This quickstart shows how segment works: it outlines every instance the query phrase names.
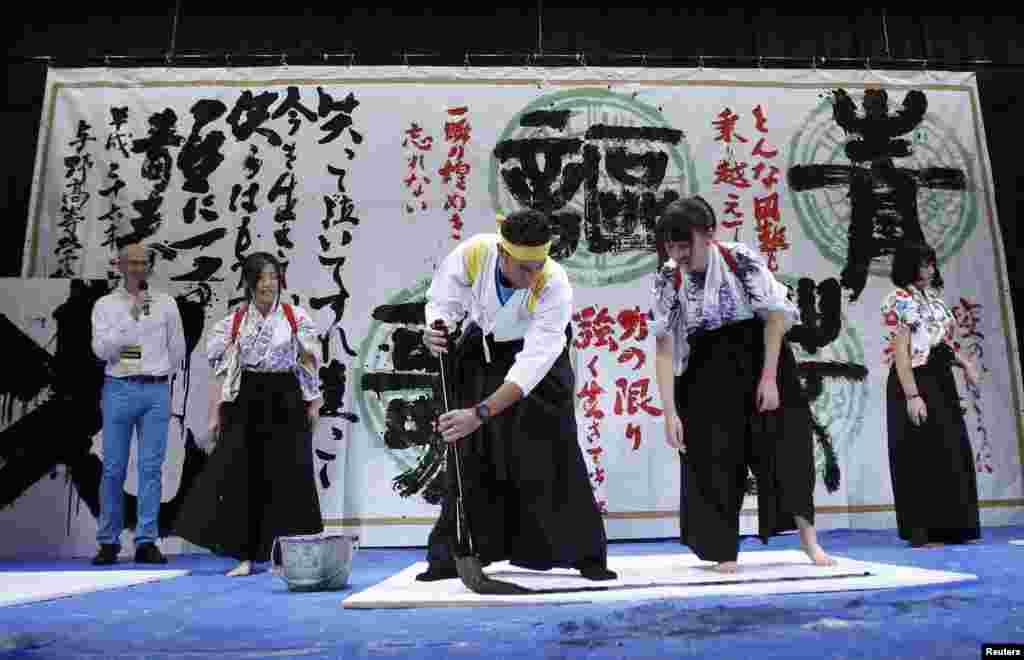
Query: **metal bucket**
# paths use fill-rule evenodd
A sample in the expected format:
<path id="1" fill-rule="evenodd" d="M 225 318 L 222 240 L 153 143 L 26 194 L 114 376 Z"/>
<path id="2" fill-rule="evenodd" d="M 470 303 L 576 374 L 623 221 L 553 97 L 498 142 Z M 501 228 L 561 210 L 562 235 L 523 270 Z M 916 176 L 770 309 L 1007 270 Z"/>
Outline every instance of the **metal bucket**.
<path id="1" fill-rule="evenodd" d="M 275 539 L 271 557 L 276 573 L 285 581 L 290 591 L 307 591 L 340 590 L 348 584 L 352 561 L 359 542 L 358 535 L 324 534 L 280 537 Z M 281 564 L 274 562 L 279 547 Z"/>

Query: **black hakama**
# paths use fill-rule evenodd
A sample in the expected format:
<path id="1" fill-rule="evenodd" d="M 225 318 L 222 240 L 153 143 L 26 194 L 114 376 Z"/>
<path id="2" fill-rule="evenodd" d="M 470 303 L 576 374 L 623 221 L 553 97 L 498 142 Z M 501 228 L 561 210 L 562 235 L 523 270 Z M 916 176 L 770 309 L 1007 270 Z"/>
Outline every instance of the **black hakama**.
<path id="1" fill-rule="evenodd" d="M 779 355 L 777 378 L 780 400 L 779 409 L 764 413 L 756 412 L 756 395 L 764 360 L 764 322 L 754 318 L 690 337 L 691 348 L 688 367 L 675 381 L 676 405 L 683 423 L 686 451 L 681 460 L 680 540 L 702 560 L 718 562 L 735 561 L 738 555 L 739 521 L 749 466 L 757 482 L 759 536 L 764 543 L 768 537 L 797 527 L 793 516 L 801 516 L 813 525 L 814 516 L 813 493 L 815 479 L 810 408 L 801 388 L 791 347 L 784 340 Z"/>
<path id="2" fill-rule="evenodd" d="M 243 371 L 237 400 L 222 405 L 222 425 L 220 438 L 203 471 L 187 494 L 174 529 L 176 535 L 216 553 L 241 560 L 268 561 L 275 537 L 314 534 L 324 531 L 312 461 L 312 435 L 298 380 L 292 372 L 266 373 Z"/>
<path id="3" fill-rule="evenodd" d="M 890 467 L 899 536 L 916 546 L 931 542 L 960 543 L 980 538 L 980 526 L 976 476 L 973 454 L 951 366 L 955 356 L 945 343 L 932 348 L 927 363 L 913 369 L 915 384 L 927 407 L 927 420 L 919 426 L 912 423 L 907 412 L 907 402 L 895 368 L 890 369 L 887 386 L 887 420 Z"/>
<path id="4" fill-rule="evenodd" d="M 477 556 L 484 563 L 506 560 L 526 569 L 579 568 L 582 563 L 605 568 L 607 542 L 601 514 L 596 503 L 577 437 L 574 397 L 574 376 L 566 347 L 540 383 L 528 395 L 480 427 L 479 431 L 456 442 L 461 459 L 464 500 Z M 472 407 L 494 392 L 503 382 L 518 352 L 523 349 L 523 340 L 496 342 L 488 335 L 491 362 L 485 362 L 480 328 L 471 324 L 462 342 L 452 352 L 457 402 L 451 409 Z M 454 464 L 449 460 L 441 515 L 429 536 L 427 556 L 433 575 L 450 577 L 455 575 L 453 548 L 456 541 L 455 505 L 457 496 Z"/>

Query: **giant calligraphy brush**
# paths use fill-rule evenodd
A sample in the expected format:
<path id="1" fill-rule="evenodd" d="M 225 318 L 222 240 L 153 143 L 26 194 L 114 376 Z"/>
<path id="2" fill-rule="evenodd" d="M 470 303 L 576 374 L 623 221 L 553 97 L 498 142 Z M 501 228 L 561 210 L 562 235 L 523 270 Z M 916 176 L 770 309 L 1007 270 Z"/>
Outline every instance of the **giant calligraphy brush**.
<path id="1" fill-rule="evenodd" d="M 475 593 L 503 595 L 529 593 L 530 590 L 515 584 L 490 578 L 483 573 L 482 564 L 474 544 L 465 502 L 461 463 L 458 447 L 456 443 L 448 443 L 447 452 L 451 459 L 448 467 L 454 466 L 456 489 L 456 542 L 453 549 L 458 575 L 466 587 Z M 452 403 L 456 402 L 451 364 L 450 352 L 439 353 L 442 397 L 444 412 L 450 412 Z M 444 321 L 436 321 L 432 327 L 444 333 L 446 342 L 450 339 Z"/>

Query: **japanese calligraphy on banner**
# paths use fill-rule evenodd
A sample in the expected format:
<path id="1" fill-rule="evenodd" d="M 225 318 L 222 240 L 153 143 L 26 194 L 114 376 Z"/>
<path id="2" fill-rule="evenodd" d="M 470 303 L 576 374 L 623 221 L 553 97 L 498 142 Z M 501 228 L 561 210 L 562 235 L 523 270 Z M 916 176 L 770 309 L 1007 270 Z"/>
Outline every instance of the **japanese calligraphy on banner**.
<path id="1" fill-rule="evenodd" d="M 669 202 L 699 192 L 717 212 L 719 239 L 742 241 L 759 252 L 801 309 L 801 323 L 789 333 L 816 424 L 817 505 L 829 507 L 820 526 L 894 525 L 885 433 L 886 338 L 878 304 L 893 287 L 888 279 L 893 249 L 904 239 L 923 240 L 936 249 L 961 340 L 985 364 L 986 382 L 964 394 L 983 501 L 1000 501 L 984 515 L 1011 517 L 1022 511 L 1020 370 L 976 87 L 972 74 L 832 72 L 569 69 L 550 70 L 285 67 L 261 69 L 50 70 L 24 258 L 24 277 L 111 280 L 115 236 L 133 234 L 150 246 L 156 259 L 154 283 L 202 307 L 206 329 L 242 297 L 240 263 L 254 251 L 271 251 L 287 264 L 287 296 L 310 311 L 321 329 L 325 419 L 314 442 L 316 478 L 328 523 L 361 528 L 365 544 L 424 544 L 437 508 L 445 465 L 432 425 L 440 407 L 437 365 L 420 344 L 425 290 L 438 263 L 460 240 L 495 229 L 495 215 L 529 207 L 550 215 L 555 235 L 551 252 L 574 283 L 572 354 L 579 444 L 611 538 L 670 536 L 678 532 L 679 456 L 664 443 L 664 410 L 655 379 L 655 331 L 649 316 L 655 221 Z M 180 402 L 186 428 L 205 429 L 203 405 Z M 190 362 L 190 392 L 204 391 L 205 359 Z M 169 460 L 183 460 L 181 441 L 169 444 Z"/>
<path id="2" fill-rule="evenodd" d="M 779 150 L 766 145 L 766 135 L 759 136 L 749 155 L 750 160 L 758 159 L 752 167 L 749 160 L 739 161 L 735 152 L 735 144 L 746 144 L 751 141 L 736 132 L 736 125 L 740 117 L 726 107 L 712 123 L 717 132 L 715 140 L 722 142 L 725 148 L 724 157 L 716 164 L 713 185 L 727 187 L 729 191 L 721 213 L 723 217 L 722 226 L 725 230 L 734 229 L 733 240 L 742 240 L 743 236 L 738 228 L 744 224 L 744 217 L 752 217 L 757 246 L 765 256 L 770 270 L 774 272 L 778 270 L 777 253 L 790 247 L 786 239 L 786 230 L 780 216 L 779 193 L 775 188 L 779 182 L 780 168 L 770 162 L 779 155 Z M 751 109 L 751 114 L 755 120 L 754 130 L 761 134 L 768 134 L 766 113 L 760 104 Z M 741 197 L 742 190 L 751 193 L 748 205 Z M 746 172 L 749 166 L 751 174 L 749 181 Z"/>

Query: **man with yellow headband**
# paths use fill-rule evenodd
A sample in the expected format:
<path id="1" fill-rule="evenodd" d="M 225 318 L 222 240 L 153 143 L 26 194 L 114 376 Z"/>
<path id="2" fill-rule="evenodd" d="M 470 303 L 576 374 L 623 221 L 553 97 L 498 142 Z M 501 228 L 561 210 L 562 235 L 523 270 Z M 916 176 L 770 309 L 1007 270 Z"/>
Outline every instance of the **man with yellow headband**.
<path id="1" fill-rule="evenodd" d="M 586 578 L 597 580 L 615 579 L 615 573 L 607 570 L 607 539 L 577 438 L 574 373 L 567 354 L 571 337 L 572 289 L 565 271 L 548 256 L 552 235 L 549 218 L 529 209 L 498 218 L 498 233 L 478 234 L 456 247 L 442 263 L 427 293 L 425 344 L 434 355 L 451 350 L 457 402 L 437 422 L 444 441 L 456 444 L 462 465 L 462 491 L 477 556 L 482 563 L 506 560 L 526 569 L 576 568 Z M 430 568 L 416 578 L 425 581 L 458 577 L 452 549 L 456 538 L 455 479 L 451 470 L 439 520 L 430 535 L 427 556 Z M 438 320 L 451 330 L 462 320 L 464 329 L 456 345 L 447 346 L 444 333 L 432 328 Z"/>

